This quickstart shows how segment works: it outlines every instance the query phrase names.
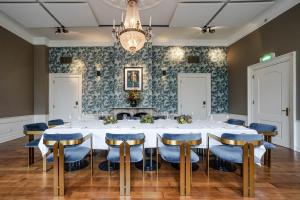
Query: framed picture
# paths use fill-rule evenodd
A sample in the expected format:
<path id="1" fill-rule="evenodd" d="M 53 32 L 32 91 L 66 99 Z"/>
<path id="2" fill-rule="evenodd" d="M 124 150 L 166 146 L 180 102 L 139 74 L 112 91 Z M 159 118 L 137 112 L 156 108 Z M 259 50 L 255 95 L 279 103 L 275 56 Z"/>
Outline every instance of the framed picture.
<path id="1" fill-rule="evenodd" d="M 125 91 L 136 90 L 141 91 L 143 88 L 142 84 L 143 82 L 143 68 L 141 67 L 125 67 L 124 70 L 124 89 Z"/>

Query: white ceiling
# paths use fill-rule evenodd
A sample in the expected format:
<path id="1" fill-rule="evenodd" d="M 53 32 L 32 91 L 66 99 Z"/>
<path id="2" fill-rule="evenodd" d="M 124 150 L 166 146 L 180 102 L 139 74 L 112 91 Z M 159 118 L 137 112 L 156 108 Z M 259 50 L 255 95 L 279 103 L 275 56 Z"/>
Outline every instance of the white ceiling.
<path id="1" fill-rule="evenodd" d="M 143 26 L 148 24 L 150 16 L 152 16 L 152 24 L 166 27 L 153 27 L 154 40 L 158 41 L 179 40 L 205 40 L 209 41 L 216 40 L 225 40 L 234 34 L 243 27 L 252 23 L 252 21 L 272 8 L 277 4 L 284 1 L 294 1 L 292 0 L 279 0 L 259 2 L 256 0 L 249 1 L 243 0 L 231 0 L 226 5 L 225 0 L 161 0 L 158 4 L 148 9 L 142 9 L 140 13 Z M 122 10 L 110 5 L 104 0 L 40 0 L 40 3 L 35 0 L 0 0 L 0 12 L 6 16 L 19 24 L 30 33 L 37 37 L 44 37 L 49 40 L 58 41 L 80 41 L 93 43 L 111 42 L 111 27 L 100 27 L 104 25 L 111 25 L 115 18 L 118 24 L 120 21 Z M 208 26 L 217 26 L 215 34 L 202 33 L 200 27 L 206 26 L 209 21 Z M 59 23 L 68 29 L 71 33 L 54 35 L 55 27 L 60 26 Z M 212 17 L 222 8 L 223 8 L 213 20 Z M 57 22 L 53 17 L 53 16 L 59 21 Z M 143 0 L 147 2 L 152 0 Z M 155 0 L 156 4 L 159 1 Z"/>

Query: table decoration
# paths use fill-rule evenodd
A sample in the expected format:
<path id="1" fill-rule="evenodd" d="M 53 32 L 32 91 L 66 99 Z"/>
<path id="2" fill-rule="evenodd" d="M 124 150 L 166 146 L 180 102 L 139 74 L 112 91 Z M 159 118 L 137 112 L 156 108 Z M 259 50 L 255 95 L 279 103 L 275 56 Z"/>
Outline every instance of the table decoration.
<path id="1" fill-rule="evenodd" d="M 147 115 L 142 116 L 140 122 L 143 123 L 154 123 L 154 120 L 152 115 L 147 114 Z"/>
<path id="2" fill-rule="evenodd" d="M 110 124 L 114 124 L 118 122 L 117 118 L 115 116 L 111 115 L 107 116 L 106 116 L 103 121 L 104 121 L 104 123 L 105 125 Z"/>
<path id="3" fill-rule="evenodd" d="M 181 115 L 177 118 L 177 122 L 180 124 L 191 124 L 192 122 L 192 117 L 188 115 Z"/>
<path id="4" fill-rule="evenodd" d="M 136 107 L 141 100 L 142 99 L 140 93 L 136 90 L 131 90 L 128 92 L 128 96 L 127 99 L 129 103 L 132 107 Z"/>

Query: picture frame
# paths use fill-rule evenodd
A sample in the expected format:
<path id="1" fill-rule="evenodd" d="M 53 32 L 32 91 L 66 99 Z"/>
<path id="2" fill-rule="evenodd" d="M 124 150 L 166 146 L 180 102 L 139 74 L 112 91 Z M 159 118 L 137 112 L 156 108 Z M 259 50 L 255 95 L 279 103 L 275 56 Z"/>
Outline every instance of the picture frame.
<path id="1" fill-rule="evenodd" d="M 133 90 L 142 91 L 143 89 L 143 68 L 141 67 L 125 67 L 124 70 L 124 89 L 125 91 L 129 91 Z"/>

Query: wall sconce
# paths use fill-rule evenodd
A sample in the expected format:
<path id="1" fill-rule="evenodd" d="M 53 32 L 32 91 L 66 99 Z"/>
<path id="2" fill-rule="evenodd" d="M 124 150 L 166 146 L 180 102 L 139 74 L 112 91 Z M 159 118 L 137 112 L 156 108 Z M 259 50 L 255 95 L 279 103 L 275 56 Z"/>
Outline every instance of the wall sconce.
<path id="1" fill-rule="evenodd" d="M 95 65 L 96 69 L 96 75 L 99 80 L 101 76 L 101 70 L 100 72 L 101 68 L 101 64 L 97 64 Z"/>
<path id="2" fill-rule="evenodd" d="M 185 53 L 183 49 L 179 47 L 172 47 L 169 51 L 169 56 L 172 61 L 182 61 L 184 57 Z"/>
<path id="3" fill-rule="evenodd" d="M 167 74 L 167 71 L 165 70 L 162 71 L 162 75 L 164 78 Z"/>
<path id="4" fill-rule="evenodd" d="M 217 49 L 213 49 L 209 50 L 208 55 L 208 56 L 212 62 L 216 63 L 220 63 L 224 62 L 226 58 L 226 54 L 223 49 L 219 49 L 219 48 Z"/>

